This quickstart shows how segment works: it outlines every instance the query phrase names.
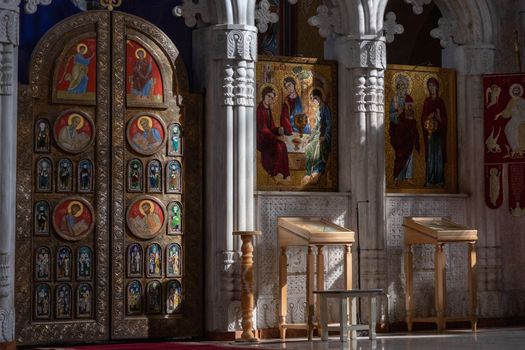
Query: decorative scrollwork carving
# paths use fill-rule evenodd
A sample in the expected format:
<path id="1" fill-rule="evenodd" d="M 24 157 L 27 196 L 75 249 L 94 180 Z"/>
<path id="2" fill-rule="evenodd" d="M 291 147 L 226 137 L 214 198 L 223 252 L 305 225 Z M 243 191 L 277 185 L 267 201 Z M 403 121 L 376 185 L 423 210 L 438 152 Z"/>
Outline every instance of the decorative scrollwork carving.
<path id="1" fill-rule="evenodd" d="M 8 310 L 0 309 L 0 343 L 5 342 L 10 342 L 14 340 L 14 310 Z"/>

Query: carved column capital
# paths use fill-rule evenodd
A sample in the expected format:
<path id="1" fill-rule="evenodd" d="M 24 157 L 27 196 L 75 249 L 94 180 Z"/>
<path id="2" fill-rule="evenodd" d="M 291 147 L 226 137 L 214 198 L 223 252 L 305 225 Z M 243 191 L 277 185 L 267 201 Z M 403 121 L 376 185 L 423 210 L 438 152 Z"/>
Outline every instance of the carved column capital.
<path id="1" fill-rule="evenodd" d="M 212 27 L 213 40 L 212 53 L 213 58 L 218 59 L 245 60 L 248 61 L 256 61 L 257 55 L 257 29 L 255 26 L 243 25 L 219 25 Z"/>
<path id="2" fill-rule="evenodd" d="M 18 47 L 19 41 L 19 16 L 18 7 L 12 8 L 0 2 L 0 43 L 7 44 L 11 44 Z"/>
<path id="3" fill-rule="evenodd" d="M 348 69 L 359 68 L 386 69 L 386 47 L 385 38 L 370 35 L 358 37 L 350 36 L 338 36 L 327 40 L 327 52 L 330 59 L 336 59 Z"/>
<path id="4" fill-rule="evenodd" d="M 0 308 L 0 343 L 5 343 L 10 342 L 14 340 L 14 331 L 15 313 L 13 309 L 4 309 Z"/>

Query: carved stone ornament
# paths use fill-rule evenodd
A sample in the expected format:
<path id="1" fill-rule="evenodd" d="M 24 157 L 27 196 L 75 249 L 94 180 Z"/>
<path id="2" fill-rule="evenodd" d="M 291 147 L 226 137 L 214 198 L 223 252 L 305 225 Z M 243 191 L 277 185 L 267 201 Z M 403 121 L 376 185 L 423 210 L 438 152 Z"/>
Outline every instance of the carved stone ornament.
<path id="1" fill-rule="evenodd" d="M 12 44 L 16 46 L 19 44 L 19 24 L 18 26 L 19 18 L 18 12 L 15 7 L 15 9 L 4 8 L 0 8 L 0 43 L 5 43 Z"/>
<path id="2" fill-rule="evenodd" d="M 307 23 L 312 26 L 318 27 L 320 35 L 325 38 L 329 36 L 331 32 L 340 33 L 340 25 L 341 19 L 339 9 L 336 7 L 332 7 L 330 8 L 325 5 L 322 5 L 317 8 L 317 15 L 309 18 Z"/>
<path id="3" fill-rule="evenodd" d="M 455 24 L 443 17 L 438 20 L 438 27 L 431 30 L 430 34 L 432 38 L 440 39 L 440 45 L 444 48 L 449 47 L 454 44 L 454 38 L 453 38 L 455 31 Z"/>
<path id="4" fill-rule="evenodd" d="M 37 11 L 38 7 L 38 5 L 47 5 L 51 4 L 52 0 L 24 0 L 25 4 L 24 9 L 27 14 L 33 14 Z"/>
<path id="5" fill-rule="evenodd" d="M 405 31 L 403 25 L 397 23 L 396 20 L 396 16 L 394 12 L 389 12 L 386 14 L 386 18 L 384 22 L 384 26 L 383 29 L 385 34 L 386 40 L 387 43 L 391 43 L 394 41 L 396 33 L 397 34 L 401 34 Z"/>
<path id="6" fill-rule="evenodd" d="M 208 1 L 203 0 L 199 1 L 187 0 L 183 0 L 183 5 L 175 6 L 172 11 L 173 15 L 177 17 L 184 17 L 185 23 L 188 27 L 194 27 L 197 23 L 198 19 L 205 23 L 210 23 L 210 12 L 208 4 Z"/>
<path id="7" fill-rule="evenodd" d="M 255 17 L 256 25 L 259 31 L 259 33 L 263 33 L 267 31 L 269 23 L 277 23 L 279 20 L 279 14 L 272 12 L 270 8 L 271 6 L 268 0 L 261 0 L 259 4 L 256 6 L 255 13 Z"/>
<path id="8" fill-rule="evenodd" d="M 375 68 L 386 69 L 386 53 L 385 42 L 381 40 L 362 40 L 360 44 L 360 63 L 361 67 Z"/>
<path id="9" fill-rule="evenodd" d="M 0 309 L 0 343 L 13 341 L 14 337 L 14 310 L 8 310 Z"/>
<path id="10" fill-rule="evenodd" d="M 0 299 L 8 296 L 8 292 L 6 290 L 9 285 L 9 254 L 7 253 L 1 253 L 0 256 Z"/>
<path id="11" fill-rule="evenodd" d="M 418 15 L 422 14 L 423 10 L 423 6 L 431 3 L 433 1 L 431 0 L 403 0 L 406 2 L 404 3 L 410 4 L 412 5 L 412 9 L 414 14 Z"/>

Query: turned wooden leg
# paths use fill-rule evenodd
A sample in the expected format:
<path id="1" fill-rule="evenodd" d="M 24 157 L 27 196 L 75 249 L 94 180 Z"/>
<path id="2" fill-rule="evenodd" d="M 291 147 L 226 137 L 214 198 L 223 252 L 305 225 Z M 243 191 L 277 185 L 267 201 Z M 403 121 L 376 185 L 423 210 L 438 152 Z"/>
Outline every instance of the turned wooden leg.
<path id="1" fill-rule="evenodd" d="M 253 244 L 254 236 L 259 235 L 261 232 L 249 231 L 233 233 L 241 235 L 242 244 L 241 248 L 242 254 L 241 269 L 241 296 L 242 318 L 242 324 L 243 332 L 240 341 L 253 342 L 257 342 L 258 340 L 254 333 L 253 320 L 254 298 L 253 266 Z"/>
<path id="2" fill-rule="evenodd" d="M 308 305 L 307 316 L 307 326 L 308 340 L 312 340 L 313 334 L 313 320 L 315 316 L 314 311 L 315 304 L 313 291 L 314 289 L 314 260 L 315 258 L 313 252 L 313 246 L 308 246 L 307 263 L 307 301 Z"/>
<path id="3" fill-rule="evenodd" d="M 287 312 L 287 263 L 286 248 L 280 248 L 279 269 L 279 282 L 280 290 L 279 288 L 280 296 L 280 303 L 279 324 L 280 336 L 281 340 L 285 340 L 286 334 L 286 328 L 285 328 Z"/>
<path id="4" fill-rule="evenodd" d="M 324 250 L 322 245 L 319 245 L 317 251 L 317 284 L 316 282 L 317 290 L 323 291 L 324 289 Z M 317 305 L 316 315 L 316 319 L 318 326 L 318 332 L 322 334 L 322 326 L 320 320 L 320 310 L 322 306 L 320 304 L 320 297 L 316 295 L 317 299 L 316 305 Z"/>
<path id="5" fill-rule="evenodd" d="M 408 331 L 412 331 L 413 323 L 412 324 L 413 312 L 413 260 L 412 245 L 408 243 L 405 247 L 405 263 L 406 289 L 405 293 L 406 315 L 406 319 Z"/>
<path id="6" fill-rule="evenodd" d="M 477 317 L 476 313 L 477 307 L 477 288 L 476 269 L 477 259 L 475 247 L 475 242 L 468 242 L 468 268 L 469 290 L 469 311 L 471 323 L 472 331 L 475 332 L 477 331 Z"/>
<path id="7" fill-rule="evenodd" d="M 444 309 L 445 301 L 445 265 L 444 244 L 436 244 L 435 259 L 435 304 L 437 315 L 437 326 L 439 333 L 445 329 Z"/>

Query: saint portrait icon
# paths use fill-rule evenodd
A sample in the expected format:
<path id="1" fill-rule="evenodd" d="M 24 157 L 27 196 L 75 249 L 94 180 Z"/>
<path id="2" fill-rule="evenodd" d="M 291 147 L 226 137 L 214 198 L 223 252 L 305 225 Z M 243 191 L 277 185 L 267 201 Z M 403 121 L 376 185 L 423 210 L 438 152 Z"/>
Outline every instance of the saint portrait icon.
<path id="1" fill-rule="evenodd" d="M 34 313 L 36 319 L 49 319 L 51 315 L 51 306 L 52 302 L 51 297 L 51 290 L 48 284 L 40 284 L 35 288 L 34 307 Z"/>
<path id="2" fill-rule="evenodd" d="M 127 74 L 127 98 L 128 104 L 135 106 L 141 106 L 155 104 L 163 103 L 163 90 L 161 73 L 155 59 L 145 47 L 137 42 L 129 39 L 127 42 L 126 64 Z"/>
<path id="3" fill-rule="evenodd" d="M 55 139 L 59 147 L 65 151 L 71 153 L 79 153 L 85 150 L 90 145 L 94 138 L 94 128 L 91 120 L 85 115 L 75 112 L 66 112 L 59 116 L 54 125 L 54 133 Z"/>
<path id="4" fill-rule="evenodd" d="M 93 214 L 93 210 L 90 204 L 84 199 L 74 197 L 76 198 L 66 198 L 59 202 L 55 208 L 53 214 L 53 224 L 57 234 L 64 239 L 71 241 L 75 241 L 80 240 L 92 232 L 94 225 Z"/>
<path id="5" fill-rule="evenodd" d="M 92 302 L 93 292 L 92 287 L 88 284 L 84 283 L 79 285 L 77 289 L 77 300 L 76 304 L 77 308 L 76 311 L 77 317 L 82 318 L 88 318 L 92 316 L 92 312 L 93 300 Z"/>
<path id="6" fill-rule="evenodd" d="M 170 125 L 169 130 L 170 136 L 169 134 L 168 151 L 168 155 L 182 155 L 182 128 L 179 123 L 175 123 Z"/>
<path id="7" fill-rule="evenodd" d="M 182 288 L 181 284 L 178 280 L 174 280 L 168 282 L 166 289 L 167 289 L 166 298 L 166 314 L 172 314 L 180 311 L 182 304 Z"/>
<path id="8" fill-rule="evenodd" d="M 50 222 L 50 211 L 49 204 L 45 201 L 38 201 L 34 207 L 34 231 L 35 235 L 40 236 L 48 236 L 50 232 L 49 228 Z"/>
<path id="9" fill-rule="evenodd" d="M 144 196 L 138 198 L 128 206 L 126 219 L 128 227 L 132 234 L 140 238 L 147 239 L 155 237 L 161 230 L 165 222 L 165 210 L 159 201 L 152 197 Z"/>
<path id="10" fill-rule="evenodd" d="M 146 305 L 147 305 L 146 309 L 147 313 L 152 314 L 157 314 L 161 313 L 162 309 L 162 287 L 160 281 L 151 281 L 146 287 L 146 301 L 147 299 Z"/>
<path id="11" fill-rule="evenodd" d="M 72 44 L 58 65 L 58 71 L 56 77 L 56 95 L 59 99 L 95 102 L 96 96 L 96 38 L 86 38 Z"/>
<path id="12" fill-rule="evenodd" d="M 165 131 L 161 121 L 156 117 L 148 115 L 139 115 L 130 120 L 127 127 L 127 139 L 129 144 L 133 150 L 140 154 L 147 155 L 151 155 L 157 152 L 161 147 L 165 138 Z"/>
<path id="13" fill-rule="evenodd" d="M 40 153 L 48 153 L 50 150 L 50 144 L 51 140 L 50 131 L 50 127 L 49 122 L 45 119 L 38 119 L 35 125 L 35 152 Z"/>

